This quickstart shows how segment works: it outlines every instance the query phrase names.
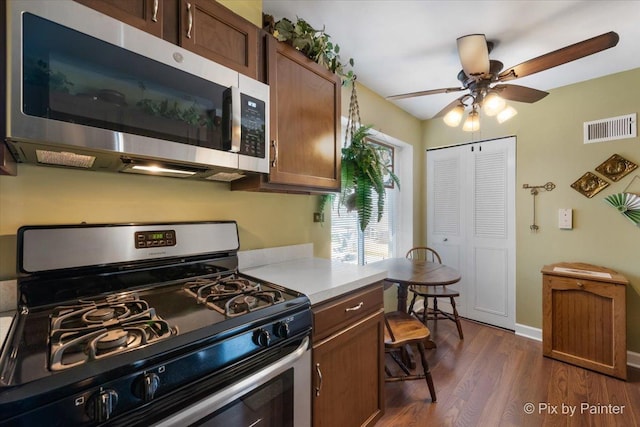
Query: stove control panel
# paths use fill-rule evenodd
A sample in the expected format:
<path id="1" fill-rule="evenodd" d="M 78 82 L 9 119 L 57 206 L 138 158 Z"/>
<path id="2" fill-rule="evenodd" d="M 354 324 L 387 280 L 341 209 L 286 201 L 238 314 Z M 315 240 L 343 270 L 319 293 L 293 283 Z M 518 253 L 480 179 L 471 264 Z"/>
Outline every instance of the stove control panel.
<path id="1" fill-rule="evenodd" d="M 140 249 L 145 248 L 155 247 L 176 246 L 176 235 L 175 230 L 159 230 L 157 231 L 151 231 L 135 232 L 134 239 L 136 248 Z"/>

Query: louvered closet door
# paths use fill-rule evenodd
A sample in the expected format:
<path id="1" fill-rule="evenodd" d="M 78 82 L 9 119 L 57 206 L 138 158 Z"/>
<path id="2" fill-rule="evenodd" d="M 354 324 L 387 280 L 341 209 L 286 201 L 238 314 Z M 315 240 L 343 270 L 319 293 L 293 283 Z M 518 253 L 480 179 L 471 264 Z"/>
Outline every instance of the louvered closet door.
<path id="1" fill-rule="evenodd" d="M 427 154 L 428 176 L 428 244 L 442 249 L 444 263 L 459 268 L 463 277 L 460 288 L 463 297 L 459 301 L 459 311 L 465 317 L 510 329 L 515 328 L 515 137 L 496 140 L 431 151 Z M 457 159 L 458 170 L 454 172 L 444 167 L 453 158 Z M 443 225 L 457 223 L 457 235 L 452 225 L 448 231 Z"/>

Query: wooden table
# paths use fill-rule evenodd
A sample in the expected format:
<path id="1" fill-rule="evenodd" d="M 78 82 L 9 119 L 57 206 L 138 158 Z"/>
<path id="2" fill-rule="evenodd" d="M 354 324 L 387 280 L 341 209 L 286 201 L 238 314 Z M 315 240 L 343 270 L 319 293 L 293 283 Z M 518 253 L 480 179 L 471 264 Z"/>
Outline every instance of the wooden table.
<path id="1" fill-rule="evenodd" d="M 398 310 L 407 312 L 407 290 L 410 285 L 430 286 L 447 285 L 456 283 L 461 280 L 461 274 L 455 269 L 446 265 L 428 261 L 418 260 L 413 260 L 405 258 L 391 258 L 369 264 L 374 266 L 387 270 L 387 281 L 399 284 L 398 291 Z"/>

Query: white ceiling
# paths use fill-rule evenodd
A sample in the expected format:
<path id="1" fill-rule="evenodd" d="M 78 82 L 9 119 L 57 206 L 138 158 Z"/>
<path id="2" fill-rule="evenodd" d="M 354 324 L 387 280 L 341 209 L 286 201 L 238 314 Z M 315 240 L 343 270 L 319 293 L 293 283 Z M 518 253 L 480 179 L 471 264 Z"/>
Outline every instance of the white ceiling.
<path id="1" fill-rule="evenodd" d="M 456 48 L 456 38 L 467 34 L 482 33 L 495 45 L 489 57 L 501 61 L 506 68 L 568 45 L 611 31 L 617 32 L 621 39 L 616 47 L 512 82 L 516 84 L 546 90 L 606 75 L 640 67 L 640 1 L 591 1 L 512 0 L 474 1 L 377 0 L 263 0 L 263 11 L 278 19 L 285 17 L 294 20 L 299 16 L 319 30 L 324 26 L 332 41 L 340 45 L 340 55 L 344 62 L 353 57 L 359 82 L 382 96 L 447 87 L 461 87 L 456 77 L 461 68 Z M 401 108 L 420 119 L 428 119 L 465 92 L 433 95 L 394 101 Z"/>

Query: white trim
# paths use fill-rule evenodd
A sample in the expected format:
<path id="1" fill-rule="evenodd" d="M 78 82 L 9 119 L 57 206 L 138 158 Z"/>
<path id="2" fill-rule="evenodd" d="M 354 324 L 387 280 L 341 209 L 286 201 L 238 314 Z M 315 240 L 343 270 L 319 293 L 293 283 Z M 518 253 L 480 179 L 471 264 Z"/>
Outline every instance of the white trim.
<path id="1" fill-rule="evenodd" d="M 627 355 L 627 366 L 629 366 L 640 369 L 640 353 L 633 352 L 628 350 Z"/>
<path id="2" fill-rule="evenodd" d="M 519 336 L 536 340 L 542 342 L 542 331 L 540 328 L 536 328 L 525 325 L 520 324 L 516 324 L 515 334 Z M 629 366 L 640 369 L 640 353 L 629 351 L 627 351 L 627 366 Z"/>
<path id="3" fill-rule="evenodd" d="M 534 328 L 526 325 L 515 323 L 515 334 L 520 336 L 542 342 L 542 330 L 538 328 Z"/>

